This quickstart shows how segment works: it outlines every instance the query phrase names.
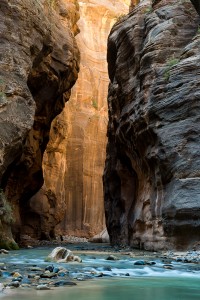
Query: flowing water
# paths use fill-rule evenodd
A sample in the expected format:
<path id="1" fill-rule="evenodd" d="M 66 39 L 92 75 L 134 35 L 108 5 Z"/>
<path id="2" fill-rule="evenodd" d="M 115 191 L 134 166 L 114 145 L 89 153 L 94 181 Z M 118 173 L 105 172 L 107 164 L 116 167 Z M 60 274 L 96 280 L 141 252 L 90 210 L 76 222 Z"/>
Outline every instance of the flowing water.
<path id="1" fill-rule="evenodd" d="M 46 300 L 62 300 L 66 299 L 73 300 L 163 300 L 200 300 L 200 266 L 197 264 L 189 264 L 172 262 L 173 269 L 164 269 L 162 260 L 158 258 L 147 257 L 131 257 L 127 255 L 119 255 L 119 260 L 115 261 L 107 261 L 108 254 L 104 253 L 87 252 L 81 251 L 73 251 L 80 255 L 83 261 L 81 264 L 73 263 L 63 265 L 69 271 L 70 277 L 76 281 L 77 286 L 53 288 L 48 291 L 38 291 L 33 288 L 22 288 L 0 291 L 0 299 L 5 300 L 41 299 Z M 44 267 L 48 265 L 44 260 L 53 248 L 38 248 L 34 249 L 29 249 L 10 252 L 9 255 L 0 255 L 0 261 L 14 265 L 19 271 L 28 266 L 39 266 Z M 141 266 L 133 264 L 138 259 L 144 259 L 149 261 L 153 261 L 157 264 Z M 70 246 L 72 250 L 79 250 L 78 247 Z"/>

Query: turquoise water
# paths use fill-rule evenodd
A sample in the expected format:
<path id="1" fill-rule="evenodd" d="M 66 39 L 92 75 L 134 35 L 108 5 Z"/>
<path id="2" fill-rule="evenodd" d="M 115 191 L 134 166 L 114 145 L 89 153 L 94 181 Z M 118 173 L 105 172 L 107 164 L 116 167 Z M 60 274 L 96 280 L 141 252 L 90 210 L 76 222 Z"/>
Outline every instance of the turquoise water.
<path id="1" fill-rule="evenodd" d="M 13 295 L 13 289 L 4 299 L 22 300 L 27 299 L 34 300 L 32 299 L 55 300 L 62 300 L 66 299 L 75 300 L 147 300 L 195 300 L 200 299 L 200 280 L 195 279 L 175 279 L 165 278 L 159 279 L 161 278 L 153 278 L 117 279 L 103 279 L 81 282 L 75 287 L 58 288 L 48 291 L 38 291 L 34 290 L 30 291 L 19 291 Z"/>
<path id="2" fill-rule="evenodd" d="M 91 271 L 95 271 L 97 274 L 104 273 L 104 277 L 100 278 L 95 278 L 84 281 L 80 281 L 76 280 L 77 286 L 61 288 L 53 288 L 48 291 L 37 291 L 34 289 L 25 289 L 20 288 L 12 290 L 7 290 L 3 293 L 0 293 L 0 299 L 5 300 L 22 300 L 26 299 L 61 300 L 67 299 L 72 300 L 159 300 L 200 300 L 200 266 L 191 264 L 173 263 L 173 270 L 164 269 L 162 260 L 154 259 L 157 265 L 151 266 L 138 266 L 134 265 L 134 261 L 139 259 L 125 256 L 120 256 L 118 261 L 106 261 L 107 254 L 97 254 L 83 253 L 82 250 L 79 254 L 82 256 L 83 264 L 64 264 L 64 267 L 68 269 L 72 277 L 77 278 L 78 274 L 90 274 Z M 21 268 L 25 265 L 32 265 L 43 266 L 50 263 L 45 263 L 44 259 L 52 249 L 32 249 L 30 250 L 23 250 L 11 252 L 8 256 L 0 256 L 1 262 L 5 261 L 16 265 L 16 268 Z M 128 278 L 125 274 L 129 273 Z"/>

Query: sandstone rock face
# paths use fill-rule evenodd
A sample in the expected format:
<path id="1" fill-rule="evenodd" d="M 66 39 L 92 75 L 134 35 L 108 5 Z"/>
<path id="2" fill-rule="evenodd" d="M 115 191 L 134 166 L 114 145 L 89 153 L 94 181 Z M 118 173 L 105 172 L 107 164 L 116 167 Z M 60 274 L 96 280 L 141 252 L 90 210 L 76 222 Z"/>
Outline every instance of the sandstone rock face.
<path id="1" fill-rule="evenodd" d="M 109 118 L 107 156 L 104 177 L 104 187 L 106 218 L 107 226 L 112 243 L 125 244 L 146 249 L 181 248 L 186 248 L 199 239 L 200 225 L 200 150 L 199 146 L 200 134 L 200 104 L 199 99 L 200 87 L 199 83 L 200 63 L 199 49 L 200 45 L 200 36 L 198 31 L 199 17 L 190 1 L 164 1 L 154 1 L 153 9 L 150 1 L 142 1 L 129 15 L 125 20 L 115 26 L 111 32 L 108 44 L 108 56 L 110 83 L 108 100 L 109 106 Z"/>
<path id="2" fill-rule="evenodd" d="M 40 230 L 40 219 L 31 213 L 27 200 L 43 185 L 42 159 L 49 137 L 50 124 L 55 116 L 60 113 L 69 97 L 71 88 L 76 81 L 79 68 L 79 53 L 74 36 L 78 31 L 76 23 L 78 19 L 78 7 L 76 1 L 18 0 L 2 0 L 0 6 L 0 106 L 0 174 L 1 186 L 4 190 L 7 198 L 13 207 L 15 216 L 14 230 L 18 235 L 21 231 L 21 226 L 26 232 L 26 219 L 32 219 L 38 231 Z M 0 233 L 4 231 L 5 226 L 1 223 Z"/>
<path id="3" fill-rule="evenodd" d="M 101 232 L 105 228 L 102 177 L 104 167 L 105 157 L 107 121 L 107 97 L 108 81 L 106 56 L 107 48 L 107 38 L 112 26 L 116 21 L 117 17 L 128 11 L 128 1 L 112 1 L 86 0 L 84 1 L 79 1 L 80 19 L 78 23 L 80 31 L 76 38 L 81 54 L 81 63 L 79 77 L 76 85 L 73 89 L 70 100 L 66 105 L 64 111 L 54 120 L 51 128 L 50 139 L 44 158 L 44 174 L 45 184 L 38 194 L 32 198 L 30 202 L 31 210 L 37 214 L 43 221 L 43 230 L 47 235 L 54 230 L 55 226 L 60 222 L 56 229 L 56 233 L 89 237 Z"/>

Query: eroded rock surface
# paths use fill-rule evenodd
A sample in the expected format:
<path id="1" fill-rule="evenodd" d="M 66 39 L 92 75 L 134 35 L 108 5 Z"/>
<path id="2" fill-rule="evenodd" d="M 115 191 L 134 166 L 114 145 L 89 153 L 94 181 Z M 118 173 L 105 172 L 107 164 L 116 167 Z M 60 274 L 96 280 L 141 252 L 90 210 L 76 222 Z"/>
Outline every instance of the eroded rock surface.
<path id="1" fill-rule="evenodd" d="M 55 261 L 59 263 L 70 262 L 82 262 L 81 258 L 79 256 L 75 256 L 72 251 L 66 248 L 62 247 L 56 247 L 56 248 L 52 250 L 52 252 L 48 255 L 47 260 L 48 261 Z"/>
<path id="2" fill-rule="evenodd" d="M 78 19 L 78 7 L 76 1 L 18 0 L 1 0 L 0 7 L 0 94 L 0 178 L 7 199 L 13 207 L 14 215 L 14 224 L 13 228 L 17 237 L 23 231 L 27 232 L 35 230 L 41 236 L 41 220 L 31 212 L 27 201 L 43 185 L 42 159 L 49 137 L 50 124 L 55 116 L 60 113 L 70 96 L 70 90 L 77 78 L 79 67 L 79 53 L 74 36 L 78 31 L 76 23 Z M 1 223 L 0 233 L 5 231 L 5 225 Z M 26 219 L 33 221 L 26 227 Z"/>
<path id="3" fill-rule="evenodd" d="M 125 244 L 147 249 L 184 248 L 199 240 L 200 224 L 200 152 L 199 144 L 200 136 L 199 98 L 200 88 L 199 82 L 200 60 L 200 52 L 199 17 L 190 1 L 164 1 L 154 1 L 153 9 L 150 1 L 142 1 L 129 15 L 126 19 L 114 27 L 110 35 L 108 45 L 108 66 L 111 83 L 109 89 L 109 118 L 107 156 L 104 177 L 105 208 L 108 232 L 112 243 Z"/>
<path id="4" fill-rule="evenodd" d="M 90 1 L 86 0 L 84 1 L 79 1 L 80 19 L 78 23 L 80 32 L 76 37 L 81 54 L 81 61 L 79 77 L 75 87 L 74 86 L 70 100 L 66 105 L 64 111 L 54 120 L 51 128 L 50 139 L 44 158 L 44 174 L 45 184 L 38 194 L 33 197 L 30 202 L 31 210 L 37 214 L 43 221 L 42 226 L 43 230 L 47 235 L 54 230 L 55 226 L 60 222 L 56 229 L 56 234 L 81 236 L 90 237 L 100 232 L 105 228 L 102 178 L 105 160 L 105 150 L 107 141 L 106 137 L 107 123 L 107 98 L 108 80 L 106 56 L 107 48 L 107 38 L 113 24 L 116 22 L 117 18 L 128 11 L 128 5 L 124 5 L 124 1 L 102 1 L 96 0 Z"/>

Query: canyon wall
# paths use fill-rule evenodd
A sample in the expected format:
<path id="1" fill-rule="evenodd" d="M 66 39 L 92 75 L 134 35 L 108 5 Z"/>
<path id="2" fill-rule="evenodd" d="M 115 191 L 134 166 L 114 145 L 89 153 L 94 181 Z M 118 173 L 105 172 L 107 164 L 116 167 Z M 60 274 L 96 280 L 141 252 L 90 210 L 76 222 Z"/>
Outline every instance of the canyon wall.
<path id="1" fill-rule="evenodd" d="M 128 16 L 114 26 L 110 34 L 108 44 L 108 65 L 110 81 L 108 102 L 109 108 L 108 142 L 106 164 L 104 174 L 104 188 L 106 219 L 107 226 L 112 244 L 128 244 L 135 247 L 152 250 L 172 248 L 183 249 L 190 247 L 200 240 L 200 150 L 199 146 L 200 136 L 200 103 L 199 99 L 200 91 L 200 48 L 199 17 L 190 1 L 168 1 L 162 0 L 153 2 L 145 0 L 133 9 Z M 198 0 L 195 5 L 198 11 Z"/>
<path id="2" fill-rule="evenodd" d="M 37 215 L 32 213 L 28 200 L 38 191 L 43 184 L 42 159 L 49 137 L 50 125 L 55 116 L 61 112 L 65 103 L 70 98 L 70 91 L 77 78 L 79 69 L 79 53 L 74 36 L 78 31 L 76 23 L 79 17 L 78 12 L 78 5 L 76 1 L 68 0 L 51 1 L 45 0 L 1 0 L 0 7 L 0 127 L 0 179 L 1 183 L 0 200 L 0 247 L 15 247 L 10 228 L 12 223 L 14 236 L 17 240 L 22 233 L 33 232 L 38 236 L 46 235 L 41 230 L 43 220 Z M 27 225 L 27 219 L 32 221 Z"/>
<path id="3" fill-rule="evenodd" d="M 45 221 L 43 225 L 46 231 L 50 231 L 59 223 L 60 223 L 56 228 L 56 234 L 90 237 L 100 232 L 105 228 L 102 178 L 105 160 L 105 151 L 107 140 L 106 136 L 107 126 L 107 103 L 108 77 L 106 57 L 107 49 L 107 38 L 112 26 L 121 15 L 128 12 L 128 1 L 110 1 L 86 0 L 79 2 L 80 19 L 78 23 L 80 32 L 76 37 L 77 43 L 81 53 L 81 60 L 79 78 L 74 88 L 69 102 L 65 104 L 65 109 L 53 122 L 51 129 L 50 138 L 44 158 L 43 166 L 44 170 L 44 186 L 30 201 L 32 210 L 37 214 L 42 216 Z M 41 210 L 41 202 L 44 204 Z M 53 201 L 54 206 L 50 205 Z"/>

